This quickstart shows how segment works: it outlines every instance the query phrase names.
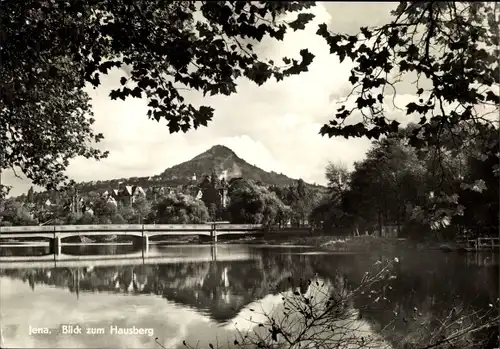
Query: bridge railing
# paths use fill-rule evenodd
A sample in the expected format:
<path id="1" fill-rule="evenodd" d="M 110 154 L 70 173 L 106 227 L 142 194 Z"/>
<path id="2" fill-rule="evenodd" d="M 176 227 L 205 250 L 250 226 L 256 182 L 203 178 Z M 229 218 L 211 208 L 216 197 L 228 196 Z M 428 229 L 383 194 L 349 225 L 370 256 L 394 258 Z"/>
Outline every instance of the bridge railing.
<path id="1" fill-rule="evenodd" d="M 8 227 L 0 227 L 0 233 L 22 233 L 27 232 L 25 233 L 36 232 L 54 232 L 54 226 L 10 226 Z"/>
<path id="2" fill-rule="evenodd" d="M 215 224 L 215 226 L 216 230 L 221 231 L 242 230 L 258 230 L 262 229 L 262 224 Z"/>
<path id="3" fill-rule="evenodd" d="M 222 224 L 137 224 L 120 224 L 98 225 L 64 225 L 42 226 L 18 226 L 0 227 L 0 234 L 19 233 L 56 232 L 116 232 L 139 231 L 209 231 L 213 230 L 224 231 L 240 231 L 245 230 L 249 231 L 262 229 L 262 225 L 258 224 L 228 224 L 224 223 Z"/>
<path id="4" fill-rule="evenodd" d="M 500 247 L 500 238 L 496 237 L 480 237 L 482 238 L 478 238 L 471 240 L 466 241 L 466 246 L 470 248 L 478 249 L 487 248 L 495 249 Z"/>
<path id="5" fill-rule="evenodd" d="M 143 229 L 143 224 L 138 224 L 122 225 L 124 224 L 116 225 L 111 224 L 109 225 L 65 225 L 53 226 L 54 231 L 58 232 L 79 231 L 139 231 Z"/>
<path id="6" fill-rule="evenodd" d="M 142 229 L 149 231 L 164 231 L 162 230 L 170 231 L 168 230 L 177 231 L 181 230 L 196 231 L 208 231 L 212 230 L 212 224 L 145 224 Z"/>

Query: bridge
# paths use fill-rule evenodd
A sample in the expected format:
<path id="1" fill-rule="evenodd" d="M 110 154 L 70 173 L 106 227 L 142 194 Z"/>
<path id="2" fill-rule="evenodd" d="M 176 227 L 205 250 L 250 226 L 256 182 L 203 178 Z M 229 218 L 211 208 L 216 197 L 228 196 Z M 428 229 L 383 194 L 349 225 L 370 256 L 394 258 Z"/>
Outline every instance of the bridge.
<path id="1" fill-rule="evenodd" d="M 143 250 L 147 252 L 149 247 L 149 238 L 157 236 L 187 236 L 191 235 L 202 236 L 209 236 L 212 242 L 217 242 L 217 237 L 223 235 L 229 235 L 239 234 L 244 235 L 261 231 L 263 226 L 259 224 L 239 224 L 214 223 L 210 224 L 138 224 L 118 225 L 114 224 L 106 225 L 65 225 L 43 226 L 22 226 L 0 227 L 0 239 L 39 238 L 43 238 L 50 239 L 51 254 L 57 255 L 61 255 L 61 240 L 65 238 L 76 236 L 109 236 L 113 235 L 130 236 L 134 236 L 139 238 Z"/>

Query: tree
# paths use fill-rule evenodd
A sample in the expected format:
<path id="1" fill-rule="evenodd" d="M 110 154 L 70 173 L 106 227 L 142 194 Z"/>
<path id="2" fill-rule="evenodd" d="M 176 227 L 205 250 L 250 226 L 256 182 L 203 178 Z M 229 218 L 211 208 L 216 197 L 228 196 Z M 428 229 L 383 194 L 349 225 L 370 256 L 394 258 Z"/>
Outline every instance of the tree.
<path id="1" fill-rule="evenodd" d="M 372 147 L 369 151 L 365 160 L 355 165 L 355 170 L 351 175 L 350 188 L 346 195 L 344 206 L 346 211 L 352 216 L 361 218 L 362 225 L 377 226 L 379 231 L 387 224 L 395 224 L 402 228 L 410 219 L 410 209 L 417 207 L 425 207 L 429 192 L 426 183 L 426 170 L 424 162 L 418 159 L 416 152 L 405 140 L 398 137 L 390 137 L 374 142 Z"/>
<path id="2" fill-rule="evenodd" d="M 75 225 L 79 224 L 82 219 L 83 214 L 81 213 L 75 213 L 71 212 L 66 216 L 64 224 L 71 225 Z"/>
<path id="3" fill-rule="evenodd" d="M 38 225 L 38 220 L 34 219 L 31 213 L 22 204 L 18 202 L 13 199 L 6 199 L 3 204 L 3 209 L 0 213 L 0 224 L 6 226 L 15 226 Z"/>
<path id="4" fill-rule="evenodd" d="M 283 202 L 285 206 L 289 207 L 289 218 L 291 219 L 291 223 L 297 226 L 303 225 L 313 209 L 317 205 L 321 199 L 321 194 L 319 190 L 308 187 L 302 179 L 298 179 L 295 185 L 283 186 L 285 187 L 271 186 L 268 190 L 276 194 L 279 199 Z"/>
<path id="5" fill-rule="evenodd" d="M 393 134 L 378 141 L 374 141 L 364 160 L 355 164 L 354 172 L 349 173 L 344 166 L 329 163 L 326 168 L 326 175 L 328 182 L 328 194 L 314 209 L 310 217 L 316 226 L 323 221 L 323 229 L 328 229 L 334 227 L 355 228 L 362 231 L 378 226 L 379 232 L 385 224 L 395 224 L 402 228 L 411 221 L 413 211 L 430 208 L 429 192 L 433 189 L 428 179 L 429 175 L 426 165 L 427 153 L 420 154 L 408 144 L 408 140 L 403 136 L 409 129 L 403 129 L 400 134 Z M 427 228 L 432 220 L 425 216 L 418 224 L 427 222 Z"/>
<path id="6" fill-rule="evenodd" d="M 272 185 L 267 189 L 271 192 L 274 192 L 277 196 L 279 198 L 283 201 L 283 200 L 286 195 L 285 196 L 286 187 L 276 185 Z"/>
<path id="7" fill-rule="evenodd" d="M 165 119 L 171 133 L 207 126 L 215 110 L 206 106 L 197 107 L 185 102 L 182 89 L 194 89 L 210 95 L 219 94 L 229 95 L 236 92 L 236 80 L 244 76 L 260 85 L 272 77 L 279 79 L 306 71 L 314 56 L 306 48 L 300 51 L 301 59 L 283 58 L 285 66 L 277 66 L 272 62 L 256 55 L 253 45 L 267 36 L 281 41 L 288 29 L 301 30 L 315 16 L 309 13 L 299 13 L 294 21 L 286 22 L 279 20 L 284 15 L 310 8 L 315 3 L 294 1 L 274 2 L 231 1 L 227 2 L 167 2 L 158 0 L 145 2 L 76 0 L 67 2 L 6 0 L 0 3 L 3 29 L 0 74 L 2 85 L 0 116 L 0 148 L 4 150 L 0 169 L 19 168 L 35 184 L 51 188 L 66 181 L 64 171 L 73 157 L 80 156 L 96 159 L 104 158 L 108 154 L 94 147 L 103 137 L 92 130 L 93 119 L 89 97 L 83 90 L 86 84 L 96 87 L 100 85 L 102 76 L 114 68 L 122 69 L 123 75 L 110 94 L 110 99 L 147 98 L 149 102 L 148 117 L 157 121 Z M 195 13 L 201 15 L 200 19 L 195 18 Z"/>
<path id="8" fill-rule="evenodd" d="M 240 223 L 261 224 L 270 227 L 276 224 L 281 224 L 287 220 L 290 214 L 290 208 L 283 203 L 276 195 L 275 193 L 268 190 L 264 187 L 259 186 L 252 182 L 243 180 L 233 182 L 229 189 L 229 194 L 230 202 L 227 209 L 231 217 L 231 223 Z"/>
<path id="9" fill-rule="evenodd" d="M 427 195 L 426 200 L 413 208 L 413 214 L 435 229 L 442 228 L 439 234 L 442 238 L 450 239 L 456 237 L 457 233 L 465 233 L 465 229 L 476 236 L 489 235 L 498 230 L 498 196 L 499 184 L 495 168 L 498 164 L 498 132 L 490 128 L 477 124 L 472 128 L 464 124 L 459 126 L 455 126 L 452 131 L 446 130 L 441 136 L 442 147 L 427 147 L 418 149 L 417 154 L 424 161 L 426 170 L 424 183 L 419 184 L 421 188 L 425 188 Z M 466 144 L 458 150 L 449 150 L 455 141 L 455 135 L 470 135 L 476 133 L 481 137 L 469 137 Z"/>
<path id="10" fill-rule="evenodd" d="M 3 222 L 4 218 L 2 214 L 1 213 L 5 211 L 7 197 L 9 193 L 11 188 L 8 186 L 2 185 L 0 182 L 0 225 L 3 225 Z M 1 175 L 1 168 L 0 170 L 0 177 Z"/>
<path id="11" fill-rule="evenodd" d="M 299 198 L 305 198 L 307 194 L 306 195 L 306 191 L 305 182 L 301 179 L 300 178 L 297 182 L 297 193 Z"/>
<path id="12" fill-rule="evenodd" d="M 102 196 L 100 194 L 94 191 L 90 191 L 85 195 L 86 199 L 90 202 L 95 202 L 93 201 L 100 200 L 98 199 Z"/>
<path id="13" fill-rule="evenodd" d="M 331 228 L 336 227 L 343 227 L 350 224 L 349 215 L 346 211 L 344 206 L 345 202 L 346 194 L 349 188 L 350 174 L 345 166 L 341 164 L 336 164 L 329 162 L 326 167 L 325 174 L 327 181 L 328 192 L 317 199 L 313 206 L 309 215 L 309 219 L 312 225 L 321 227 L 326 231 Z"/>
<path id="14" fill-rule="evenodd" d="M 34 201 L 34 190 L 32 185 L 28 191 L 27 196 L 27 197 L 26 201 L 30 203 L 33 203 Z"/>
<path id="15" fill-rule="evenodd" d="M 68 212 L 65 206 L 63 205 L 58 201 L 55 201 L 57 202 L 51 204 L 48 208 L 46 214 L 47 212 L 47 216 L 42 220 L 40 221 L 43 222 L 50 221 L 51 225 L 56 225 L 58 221 L 61 225 L 63 221 L 64 223 L 65 218 L 68 213 Z"/>
<path id="16" fill-rule="evenodd" d="M 110 217 L 110 223 L 115 224 L 124 224 L 128 222 L 118 213 L 117 213 Z"/>
<path id="17" fill-rule="evenodd" d="M 327 185 L 329 192 L 332 196 L 340 196 L 348 189 L 349 183 L 349 172 L 346 166 L 342 164 L 336 164 L 329 162 L 326 167 L 325 174 L 327 181 Z"/>
<path id="18" fill-rule="evenodd" d="M 207 207 L 209 214 L 210 220 L 212 221 L 216 221 L 217 219 L 218 212 L 218 208 L 216 203 L 210 203 Z"/>
<path id="19" fill-rule="evenodd" d="M 294 219 L 296 223 L 300 226 L 304 225 L 306 220 L 310 214 L 312 210 L 314 203 L 316 193 L 310 189 L 306 187 L 305 183 L 302 179 L 298 179 L 295 190 L 291 189 L 291 193 L 294 193 L 293 197 L 293 201 L 290 205 L 291 209 L 294 214 Z"/>
<path id="20" fill-rule="evenodd" d="M 325 196 L 315 205 L 310 213 L 308 218 L 311 225 L 316 228 L 320 228 L 324 231 L 328 231 L 329 229 L 338 225 L 342 216 L 345 213 L 339 209 L 328 196 Z"/>
<path id="21" fill-rule="evenodd" d="M 145 218 L 150 214 L 151 210 L 151 204 L 147 201 L 145 197 L 142 196 L 138 198 L 132 203 L 132 208 L 133 208 L 137 216 L 137 220 L 133 223 L 142 223 Z"/>
<path id="22" fill-rule="evenodd" d="M 102 224 L 111 224 L 111 218 L 115 216 L 118 212 L 117 206 L 114 204 L 109 202 L 104 198 L 100 198 L 94 202 L 93 206 L 93 210 L 94 214 Z"/>
<path id="23" fill-rule="evenodd" d="M 499 184 L 497 175 L 494 171 L 498 171 L 498 163 L 495 154 L 483 155 L 484 159 L 478 159 L 477 156 L 469 155 L 466 161 L 466 166 L 465 181 L 461 181 L 460 187 L 458 204 L 463 208 L 463 215 L 455 217 L 456 222 L 476 236 L 487 235 L 495 235 L 498 233 L 499 193 Z M 494 146 L 485 146 L 485 144 L 478 143 L 473 147 L 466 149 L 475 153 L 486 154 L 485 147 L 496 148 L 497 153 L 499 150 L 499 143 L 498 134 L 494 132 L 490 132 L 484 139 L 493 142 Z"/>
<path id="24" fill-rule="evenodd" d="M 403 1 L 393 13 L 393 22 L 374 28 L 361 28 L 358 35 L 333 34 L 329 32 L 325 24 L 320 25 L 317 34 L 326 39 L 332 53 L 338 55 L 341 61 L 348 57 L 355 63 L 349 81 L 354 87 L 348 99 L 336 112 L 335 119 L 322 127 L 321 134 L 332 136 L 378 138 L 398 131 L 400 123 L 389 118 L 391 114 L 385 105 L 389 90 L 396 92 L 399 80 L 414 79 L 415 99 L 405 106 L 407 116 L 415 114 L 420 117 L 420 121 L 407 136 L 414 147 L 440 150 L 444 147 L 455 155 L 475 139 L 481 139 L 489 132 L 498 132 L 498 118 L 488 117 L 499 104 L 498 85 L 500 81 L 498 58 L 500 54 L 499 43 L 499 9 L 497 3 L 477 2 L 429 2 Z M 500 162 L 493 144 L 483 150 Z M 436 150 L 437 162 L 445 161 Z M 450 141 L 442 142 L 447 132 Z M 356 121 L 361 116 L 363 121 Z"/>
<path id="25" fill-rule="evenodd" d="M 88 213 L 90 212 L 86 212 L 78 219 L 77 224 L 85 225 L 100 224 L 105 224 L 107 223 L 102 223 L 102 220 L 101 220 L 95 215 Z"/>
<path id="26" fill-rule="evenodd" d="M 201 200 L 197 200 L 188 195 L 178 193 L 176 194 L 169 194 L 159 199 L 158 203 L 154 205 L 152 210 L 147 220 L 152 223 L 158 223 L 162 224 L 166 223 L 179 224 L 184 224 L 189 223 L 196 224 L 208 221 L 209 215 L 207 208 Z"/>
<path id="27" fill-rule="evenodd" d="M 139 218 L 137 213 L 136 210 L 128 205 L 124 205 L 120 203 L 118 205 L 118 211 L 125 221 L 129 223 L 134 224 L 138 223 Z"/>

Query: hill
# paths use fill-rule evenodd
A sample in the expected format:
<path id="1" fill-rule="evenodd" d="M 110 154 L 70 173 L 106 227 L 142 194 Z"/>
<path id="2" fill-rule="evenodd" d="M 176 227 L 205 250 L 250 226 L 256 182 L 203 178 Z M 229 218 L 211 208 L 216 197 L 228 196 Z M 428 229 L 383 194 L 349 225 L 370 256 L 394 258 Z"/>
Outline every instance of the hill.
<path id="1" fill-rule="evenodd" d="M 102 181 L 96 181 L 80 183 L 77 186 L 82 193 L 93 191 L 102 191 L 117 188 L 121 183 L 129 185 L 137 185 L 146 188 L 157 186 L 167 186 L 171 187 L 192 184 L 194 175 L 198 182 L 206 175 L 215 172 L 218 176 L 225 172 L 228 179 L 241 177 L 268 185 L 285 186 L 295 184 L 297 180 L 272 171 L 270 172 L 265 171 L 256 166 L 250 164 L 236 155 L 232 150 L 227 147 L 220 145 L 215 145 L 206 151 L 185 162 L 176 165 L 165 170 L 161 174 L 149 177 L 138 177 L 124 178 Z M 312 187 L 322 188 L 320 186 L 308 184 Z"/>
<path id="2" fill-rule="evenodd" d="M 224 146 L 216 145 L 208 150 L 198 155 L 190 160 L 167 169 L 160 175 L 163 179 L 180 178 L 190 178 L 195 175 L 199 178 L 205 174 L 209 174 L 213 171 L 218 175 L 227 172 L 227 179 L 243 177 L 243 178 L 262 182 L 269 185 L 279 185 L 279 186 L 292 184 L 295 180 L 290 178 L 285 175 L 274 172 L 267 172 L 251 164 L 240 158 L 230 149 Z"/>

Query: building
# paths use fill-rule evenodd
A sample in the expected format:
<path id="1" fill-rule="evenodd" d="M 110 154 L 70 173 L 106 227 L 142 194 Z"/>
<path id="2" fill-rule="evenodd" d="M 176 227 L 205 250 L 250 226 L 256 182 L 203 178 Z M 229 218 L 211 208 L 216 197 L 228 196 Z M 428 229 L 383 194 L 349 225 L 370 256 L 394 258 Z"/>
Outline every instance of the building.
<path id="1" fill-rule="evenodd" d="M 219 193 L 221 197 L 221 206 L 224 208 L 226 208 L 228 204 L 228 190 L 229 186 L 227 182 L 225 177 L 223 178 L 222 178 L 220 186 L 218 189 Z"/>
<path id="2" fill-rule="evenodd" d="M 225 178 L 224 174 L 218 177 L 214 173 L 211 175 L 206 175 L 203 180 L 199 185 L 199 189 L 196 195 L 196 199 L 201 197 L 207 207 L 215 203 L 217 207 L 224 208 L 228 205 L 228 184 Z"/>
<path id="3" fill-rule="evenodd" d="M 141 187 L 136 185 L 133 186 L 121 184 L 118 189 L 107 190 L 101 195 L 110 203 L 116 205 L 119 203 L 125 206 L 132 206 L 133 203 L 142 198 L 145 199 L 147 195 L 145 190 Z"/>
<path id="4" fill-rule="evenodd" d="M 108 196 L 104 199 L 106 199 L 106 202 L 111 204 L 115 206 L 119 205 L 118 204 L 116 200 L 113 196 Z"/>
<path id="5" fill-rule="evenodd" d="M 132 203 L 133 203 L 139 200 L 147 198 L 146 197 L 146 193 L 142 187 L 135 185 L 132 188 L 132 194 L 131 199 Z"/>

